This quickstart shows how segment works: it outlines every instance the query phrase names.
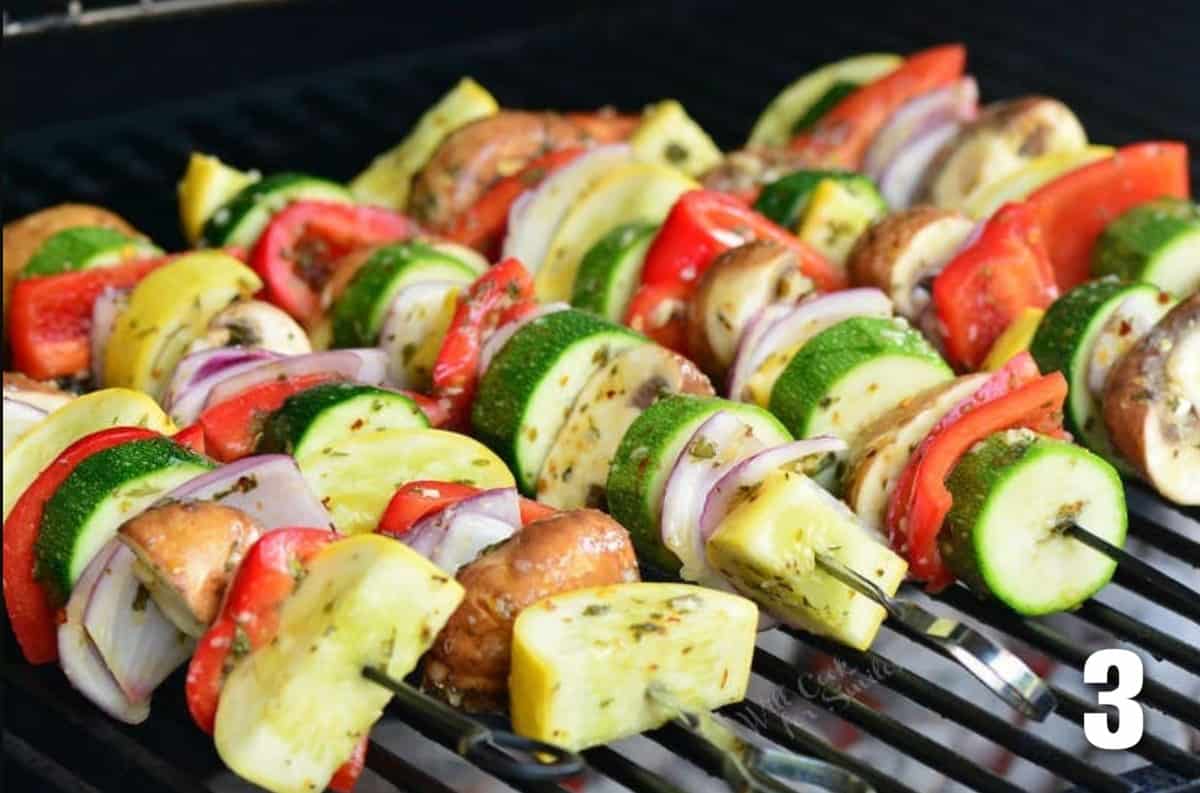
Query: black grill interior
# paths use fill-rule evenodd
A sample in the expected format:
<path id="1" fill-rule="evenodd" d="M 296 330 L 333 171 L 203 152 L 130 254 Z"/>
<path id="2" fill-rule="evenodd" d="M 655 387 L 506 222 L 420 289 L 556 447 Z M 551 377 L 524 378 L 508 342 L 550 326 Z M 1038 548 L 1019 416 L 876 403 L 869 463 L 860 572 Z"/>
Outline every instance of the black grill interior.
<path id="1" fill-rule="evenodd" d="M 909 50 L 941 40 L 964 40 L 986 99 L 1036 92 L 1062 97 L 1079 113 L 1094 140 L 1115 143 L 1164 136 L 1200 145 L 1200 107 L 1194 102 L 1200 69 L 1190 49 L 1200 24 L 1196 6 L 1173 17 L 1128 7 L 1078 9 L 1070 3 L 1004 9 L 934 0 L 919 9 L 671 3 L 640 9 L 622 6 L 403 9 L 387 4 L 301 3 L 106 30 L 77 32 L 5 43 L 10 134 L 6 136 L 3 197 L 5 220 L 61 200 L 86 200 L 113 207 L 168 248 L 181 246 L 172 196 L 186 157 L 193 147 L 266 172 L 289 168 L 345 179 L 401 137 L 416 116 L 462 74 L 472 74 L 509 106 L 588 108 L 610 103 L 630 109 L 666 96 L 677 97 L 726 149 L 739 145 L 758 110 L 789 80 L 821 62 L 863 50 Z M 1022 620 L 955 587 L 939 597 L 933 607 L 966 615 L 1063 666 L 1067 681 L 1054 680 L 1060 708 L 1050 721 L 1057 729 L 1009 724 L 1001 706 L 977 686 L 966 694 L 907 670 L 930 651 L 900 638 L 884 654 L 856 652 L 813 637 L 775 632 L 761 642 L 752 697 L 724 714 L 787 748 L 832 760 L 857 770 L 881 791 L 931 790 L 929 778 L 840 752 L 827 742 L 827 722 L 863 731 L 960 789 L 1017 793 L 1024 789 L 1001 769 L 978 764 L 890 710 L 855 699 L 813 665 L 834 663 L 853 679 L 870 681 L 1051 772 L 1066 789 L 1180 791 L 1200 782 L 1200 759 L 1182 741 L 1152 736 L 1104 767 L 1061 742 L 1062 729 L 1076 732 L 1095 696 L 1078 684 L 1086 651 L 1068 635 L 1083 624 L 1110 637 L 1108 645 L 1139 647 L 1193 677 L 1183 691 L 1157 681 L 1151 666 L 1139 700 L 1167 726 L 1199 729 L 1200 626 L 1188 621 L 1183 632 L 1157 630 L 1104 593 L 1074 615 L 1051 621 Z M 245 791 L 187 718 L 179 678 L 161 687 L 149 723 L 135 729 L 114 723 L 70 691 L 57 669 L 25 666 L 8 634 L 3 688 L 5 781 L 9 790 L 112 791 Z M 454 755 L 435 724 L 387 717 L 376 730 L 361 791 L 506 789 Z M 670 727 L 619 746 L 588 751 L 589 786 L 639 791 L 719 790 L 712 760 L 685 731 Z M 1130 484 L 1131 534 L 1144 548 L 1183 561 L 1184 583 L 1195 587 L 1200 560 L 1200 515 L 1167 505 L 1139 484 Z M 1154 595 L 1130 576 L 1120 574 L 1113 589 Z M 541 791 L 561 788 L 529 783 L 517 789 Z M 1193 178 L 1200 177 L 1200 158 L 1193 156 Z"/>

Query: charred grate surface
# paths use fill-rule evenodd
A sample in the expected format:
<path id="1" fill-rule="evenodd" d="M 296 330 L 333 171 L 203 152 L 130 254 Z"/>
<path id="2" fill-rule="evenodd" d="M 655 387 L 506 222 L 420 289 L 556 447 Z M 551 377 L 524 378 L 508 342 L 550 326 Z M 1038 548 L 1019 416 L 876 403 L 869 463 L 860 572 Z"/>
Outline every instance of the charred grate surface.
<path id="1" fill-rule="evenodd" d="M 1104 25 L 1084 24 L 1065 3 L 1041 8 L 1036 26 L 1014 12 L 980 7 L 966 16 L 949 0 L 933 0 L 919 14 L 886 13 L 886 25 L 863 26 L 860 9 L 824 9 L 819 20 L 801 3 L 789 11 L 721 7 L 710 3 L 674 3 L 649 10 L 585 11 L 575 17 L 438 46 L 412 45 L 396 20 L 396 45 L 381 56 L 333 68 L 317 63 L 303 76 L 262 79 L 249 72 L 228 81 L 234 90 L 15 133 L 6 139 L 3 190 L 6 220 L 68 198 L 105 204 L 124 214 L 167 248 L 181 245 L 171 196 L 189 150 L 197 147 L 238 165 L 268 171 L 297 168 L 344 180 L 400 137 L 420 112 L 462 74 L 473 74 L 509 106 L 587 108 L 613 102 L 629 110 L 665 96 L 678 97 L 725 149 L 739 145 L 758 111 L 790 79 L 819 63 L 856 51 L 913 49 L 938 40 L 966 40 L 972 65 L 988 100 L 1033 91 L 1060 97 L 1078 111 L 1094 140 L 1117 143 L 1160 136 L 1200 143 L 1200 114 L 1184 86 L 1200 83 L 1200 69 L 1190 51 L 1195 24 L 1169 24 L 1131 8 L 1112 10 Z M 962 789 L 1020 792 L 1021 783 L 941 742 L 871 697 L 883 691 L 923 714 L 938 714 L 975 739 L 1050 771 L 1064 789 L 1173 791 L 1200 784 L 1200 759 L 1178 734 L 1200 723 L 1194 692 L 1200 676 L 1200 626 L 1174 617 L 1181 630 L 1158 629 L 1146 621 L 1169 612 L 1137 601 L 1121 579 L 1076 613 L 1051 620 L 1023 620 L 956 587 L 937 597 L 932 608 L 972 619 L 989 634 L 1061 665 L 1052 683 L 1060 704 L 1046 725 L 1013 724 L 980 685 L 967 693 L 910 669 L 930 653 L 887 626 L 888 649 L 864 654 L 798 633 L 770 632 L 760 642 L 750 699 L 723 710 L 726 717 L 769 742 L 847 766 L 885 793 L 927 790 L 926 782 L 894 772 L 905 756 Z M 162 686 L 147 725 L 131 729 L 110 720 L 73 693 L 57 669 L 23 665 L 5 624 L 7 660 L 4 668 L 6 789 L 68 791 L 245 791 L 186 717 L 180 675 Z M 1080 752 L 1082 715 L 1094 707 L 1094 694 L 1080 684 L 1085 651 L 1070 637 L 1084 628 L 1105 636 L 1105 645 L 1137 648 L 1152 656 L 1140 701 L 1148 714 L 1147 736 L 1114 767 Z M 386 716 L 374 732 L 361 791 L 565 790 L 551 785 L 504 785 L 457 756 L 428 725 Z M 722 790 L 700 745 L 677 727 L 587 752 L 586 790 L 679 791 Z M 1146 551 L 1179 559 L 1190 573 L 1200 566 L 1200 515 L 1164 503 L 1141 485 L 1129 483 L 1130 533 Z M 836 747 L 817 722 L 859 732 L 888 747 L 890 766 Z M 869 690 L 860 692 L 813 670 L 820 664 L 838 664 Z M 1149 764 L 1136 778 L 1120 772 Z"/>

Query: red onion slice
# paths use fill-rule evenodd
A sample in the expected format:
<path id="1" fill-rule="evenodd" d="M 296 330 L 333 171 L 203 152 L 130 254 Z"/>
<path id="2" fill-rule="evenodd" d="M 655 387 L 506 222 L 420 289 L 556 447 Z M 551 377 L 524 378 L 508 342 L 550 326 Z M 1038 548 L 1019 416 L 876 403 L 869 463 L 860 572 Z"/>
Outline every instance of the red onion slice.
<path id="1" fill-rule="evenodd" d="M 163 404 L 174 422 L 182 426 L 190 425 L 198 418 L 212 389 L 223 380 L 248 371 L 266 361 L 277 360 L 280 356 L 276 353 L 258 348 L 229 347 L 199 351 L 185 356 L 177 367 L 163 397 Z"/>
<path id="2" fill-rule="evenodd" d="M 267 382 L 320 373 L 327 373 L 339 376 L 349 381 L 379 386 L 387 383 L 388 356 L 380 349 L 367 348 L 325 351 L 264 362 L 246 371 L 222 380 L 210 392 L 204 406 L 209 407 L 220 403 L 250 388 Z"/>
<path id="3" fill-rule="evenodd" d="M 794 303 L 772 303 L 759 310 L 744 328 L 736 347 L 733 361 L 727 376 L 726 391 L 733 399 L 743 389 L 752 371 L 745 373 L 739 371 L 738 362 L 745 362 L 749 350 L 756 348 L 763 335 L 777 322 L 792 311 Z"/>
<path id="4" fill-rule="evenodd" d="M 190 480 L 168 494 L 167 499 L 183 501 L 194 500 L 213 500 L 244 512 L 268 531 L 288 527 L 333 528 L 329 513 L 307 484 L 294 459 L 285 454 L 251 456 L 223 466 Z"/>
<path id="5" fill-rule="evenodd" d="M 742 460 L 728 470 L 707 494 L 700 521 L 700 536 L 702 543 L 707 543 L 717 529 L 721 521 L 728 513 L 731 502 L 742 488 L 749 487 L 761 481 L 771 472 L 786 465 L 810 458 L 826 458 L 846 451 L 847 447 L 844 441 L 832 436 L 817 436 L 766 449 Z"/>
<path id="6" fill-rule="evenodd" d="M 401 289 L 390 303 L 380 331 L 380 346 L 384 351 L 389 362 L 388 372 L 391 381 L 397 388 L 424 389 L 428 387 L 428 378 L 417 377 L 408 364 L 413 351 L 426 341 L 426 336 L 430 333 L 429 321 L 439 314 L 448 294 L 453 290 L 462 290 L 465 286 L 460 282 L 441 280 L 416 282 Z"/>
<path id="7" fill-rule="evenodd" d="M 949 123 L 964 123 L 974 119 L 978 112 L 978 87 L 973 77 L 965 76 L 952 84 L 926 92 L 908 101 L 895 111 L 884 126 L 875 135 L 864 157 L 863 172 L 878 183 L 884 172 L 906 146 L 933 129 Z"/>
<path id="8" fill-rule="evenodd" d="M 904 210 L 912 205 L 929 166 L 938 153 L 961 129 L 962 125 L 955 121 L 947 121 L 939 125 L 928 129 L 904 145 L 881 170 L 877 182 L 881 194 L 890 207 Z"/>
<path id="9" fill-rule="evenodd" d="M 775 353 L 784 353 L 800 346 L 821 331 L 843 320 L 859 316 L 892 316 L 892 303 L 885 293 L 875 288 L 854 288 L 820 295 L 806 299 L 790 307 L 787 313 L 758 335 L 756 343 L 740 346 L 731 371 L 729 397 L 739 401 L 745 399 L 744 390 L 750 379 L 769 356 Z"/>
<path id="10" fill-rule="evenodd" d="M 677 458 L 667 481 L 662 501 L 660 527 L 662 541 L 682 562 L 681 578 L 709 585 L 724 580 L 709 566 L 700 535 L 700 519 L 706 496 L 726 472 L 745 456 L 757 452 L 764 447 L 748 425 L 731 412 L 718 411 L 700 425 Z"/>
<path id="11" fill-rule="evenodd" d="M 632 159 L 632 149 L 626 144 L 613 144 L 593 148 L 554 172 L 533 190 L 527 191 L 515 202 L 509 212 L 507 232 L 503 246 L 502 258 L 516 257 L 530 273 L 536 273 L 547 256 L 553 236 L 577 197 L 608 172 Z"/>
<path id="12" fill-rule="evenodd" d="M 571 308 L 567 303 L 557 301 L 539 305 L 529 313 L 498 328 L 485 340 L 480 351 L 480 376 L 486 372 L 491 362 L 495 356 L 517 331 L 536 318 Z"/>
<path id="13" fill-rule="evenodd" d="M 66 619 L 58 628 L 57 634 L 60 663 L 68 680 L 76 690 L 110 716 L 128 724 L 139 724 L 149 716 L 149 702 L 131 703 L 105 664 L 103 659 L 83 625 L 83 616 L 87 603 L 116 547 L 111 543 L 106 545 L 84 571 L 73 590 L 66 609 Z"/>
<path id="14" fill-rule="evenodd" d="M 509 537 L 520 528 L 520 506 L 516 488 L 496 488 L 464 499 L 418 521 L 400 540 L 453 576 L 460 567 L 471 562 L 486 548 Z"/>
<path id="15" fill-rule="evenodd" d="M 106 352 L 108 342 L 120 314 L 128 304 L 129 289 L 120 289 L 109 287 L 99 294 L 93 306 L 90 332 L 90 362 L 93 384 L 97 388 L 103 388 Z"/>
<path id="16" fill-rule="evenodd" d="M 109 544 L 117 546 L 100 565 L 103 571 L 87 599 L 82 623 L 107 668 L 130 703 L 147 703 L 157 686 L 190 657 L 194 642 L 181 633 L 162 613 L 134 574 L 135 553 L 115 538 Z"/>
<path id="17" fill-rule="evenodd" d="M 13 442 L 49 414 L 40 408 L 25 402 L 5 396 L 3 400 L 2 410 L 3 426 L 3 448 L 5 452 Z"/>

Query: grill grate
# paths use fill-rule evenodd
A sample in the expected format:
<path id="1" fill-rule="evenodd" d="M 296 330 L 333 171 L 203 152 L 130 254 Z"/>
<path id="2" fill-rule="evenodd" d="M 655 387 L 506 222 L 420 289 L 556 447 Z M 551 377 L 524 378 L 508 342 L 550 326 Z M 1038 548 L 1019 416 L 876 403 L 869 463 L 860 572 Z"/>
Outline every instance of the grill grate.
<path id="1" fill-rule="evenodd" d="M 889 15 L 887 30 L 867 30 L 849 13 L 820 19 L 820 35 L 797 41 L 797 32 L 814 28 L 803 16 L 755 27 L 753 45 L 734 48 L 711 32 L 746 28 L 748 12 L 693 2 L 640 11 L 582 13 L 575 19 L 433 49 L 417 49 L 309 74 L 238 86 L 234 92 L 9 135 L 2 192 L 8 219 L 69 197 L 112 206 L 168 247 L 181 245 L 169 196 L 190 148 L 208 150 L 239 166 L 273 170 L 298 167 L 344 179 L 401 136 L 419 112 L 462 73 L 472 73 L 512 106 L 593 107 L 615 99 L 625 108 L 676 95 L 726 149 L 738 145 L 754 115 L 778 87 L 814 64 L 854 51 L 914 48 L 931 41 L 960 38 L 971 44 L 971 64 L 989 98 L 1036 90 L 1062 97 L 1078 111 L 1096 140 L 1119 142 L 1156 135 L 1200 141 L 1200 118 L 1171 85 L 1146 77 L 1169 70 L 1190 85 L 1187 25 L 1159 25 L 1127 8 L 1109 25 L 1075 30 L 1080 47 L 1066 50 L 1054 34 L 1076 23 L 1064 6 L 1044 7 L 1042 25 L 1020 25 L 1002 11 L 982 7 L 965 19 L 950 0 L 936 0 L 925 14 Z M 878 686 L 1055 775 L 1063 785 L 1098 791 L 1184 789 L 1184 780 L 1200 780 L 1200 758 L 1158 730 L 1200 725 L 1200 703 L 1157 678 L 1165 670 L 1200 678 L 1200 627 L 1187 621 L 1187 634 L 1148 626 L 1123 600 L 1116 606 L 1107 591 L 1075 613 L 1052 621 L 1026 620 L 953 587 L 936 598 L 935 609 L 956 612 L 1064 665 L 1066 674 L 1052 686 L 1060 706 L 1046 727 L 1010 724 L 981 686 L 965 695 L 908 670 L 911 659 L 935 657 L 888 624 L 889 651 L 861 653 L 818 638 L 777 630 L 761 639 L 750 700 L 725 708 L 722 714 L 784 748 L 829 760 L 856 771 L 883 793 L 911 793 L 929 788 L 925 777 L 896 774 L 830 744 L 810 713 L 866 734 L 939 774 L 968 789 L 1012 793 L 1024 789 L 999 769 L 983 766 L 898 715 L 856 699 L 815 671 L 803 671 L 796 659 L 839 662 L 873 686 Z M 211 745 L 188 721 L 178 677 L 161 688 L 148 724 L 129 729 L 106 718 L 71 691 L 56 669 L 34 669 L 20 663 L 10 634 L 4 674 L 5 719 L 4 748 L 15 790 L 31 779 L 39 790 L 239 791 L 249 789 L 223 768 Z M 1141 648 L 1162 662 L 1150 665 L 1139 702 L 1157 712 L 1143 741 L 1129 753 L 1121 772 L 1148 761 L 1154 773 L 1133 782 L 1077 752 L 1083 715 L 1094 707 L 1078 682 L 1087 651 L 1067 636 L 1082 626 L 1105 634 L 1109 644 Z M 502 784 L 457 757 L 433 724 L 385 717 L 374 734 L 360 791 L 563 790 L 553 784 Z M 661 792 L 720 789 L 703 748 L 683 730 L 669 726 L 644 737 L 588 751 L 587 789 Z M 1200 567 L 1200 514 L 1165 504 L 1140 484 L 1129 484 L 1130 536 L 1193 567 Z M 1153 33 L 1158 45 L 1135 51 L 1139 68 L 1112 72 L 1107 58 Z M 1119 574 L 1111 592 L 1138 592 L 1137 581 Z M 1063 743 L 1064 729 L 1077 743 Z"/>

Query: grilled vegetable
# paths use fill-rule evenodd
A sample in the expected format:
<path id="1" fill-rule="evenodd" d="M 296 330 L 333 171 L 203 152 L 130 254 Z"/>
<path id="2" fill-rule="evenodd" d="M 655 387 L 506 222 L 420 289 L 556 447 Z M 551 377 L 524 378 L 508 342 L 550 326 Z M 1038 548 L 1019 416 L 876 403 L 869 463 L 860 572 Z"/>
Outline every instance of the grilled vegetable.
<path id="1" fill-rule="evenodd" d="M 180 484 L 212 468 L 212 463 L 164 437 L 132 441 L 98 451 L 81 461 L 46 501 L 36 546 L 39 577 L 57 602 L 64 603 L 78 577 L 100 548 L 117 534 L 119 526 Z"/>
<path id="2" fill-rule="evenodd" d="M 796 231 L 798 237 L 818 251 L 843 272 L 846 259 L 857 240 L 868 227 L 888 213 L 887 205 L 873 184 L 865 179 L 848 180 L 834 179 L 823 179 L 817 185 Z"/>
<path id="3" fill-rule="evenodd" d="M 472 710 L 504 710 L 507 703 L 513 624 L 523 610 L 543 598 L 582 588 L 638 581 L 638 566 L 626 531 L 612 519 L 591 509 L 560 513 L 528 524 L 509 540 L 489 550 L 459 571 L 457 579 L 465 590 L 465 598 L 434 643 L 425 667 L 424 684 L 456 705 Z"/>
<path id="4" fill-rule="evenodd" d="M 937 354 L 919 334 L 900 321 L 875 317 L 850 318 L 821 332 L 806 343 L 787 365 L 771 392 L 769 409 L 799 438 L 829 433 L 853 444 L 863 428 L 904 399 L 951 378 L 952 374 Z"/>
<path id="5" fill-rule="evenodd" d="M 236 662 L 224 682 L 216 712 L 214 734 L 218 754 L 235 773 L 276 793 L 305 793 L 323 788 L 362 740 L 390 698 L 389 691 L 363 678 L 363 668 L 378 668 L 397 680 L 409 673 L 462 598 L 462 589 L 434 566 L 400 544 L 383 537 L 366 535 L 331 542 L 304 562 L 304 583 L 284 600 L 278 614 L 276 641 L 267 641 Z"/>
<path id="6" fill-rule="evenodd" d="M 1200 505 L 1200 294 L 1196 294 L 1178 304 L 1144 337 L 1131 349 L 1109 374 L 1102 397 L 1104 421 L 1115 446 L 1162 495 L 1180 504 Z"/>
<path id="7" fill-rule="evenodd" d="M 773 445 L 790 441 L 792 437 L 774 416 L 755 406 L 713 398 L 677 395 L 657 401 L 639 416 L 624 434 L 612 460 L 606 490 L 609 511 L 629 531 L 640 553 L 656 565 L 670 572 L 678 571 L 681 560 L 664 544 L 660 525 L 663 497 L 673 468 L 700 426 L 718 412 L 726 411 L 749 427 L 763 445 Z M 702 455 L 708 454 L 708 450 L 700 449 Z"/>
<path id="8" fill-rule="evenodd" d="M 974 192 L 1016 170 L 1033 158 L 1054 152 L 1082 149 L 1087 144 L 1086 133 L 1074 113 L 1064 103 L 1045 97 L 1025 97 L 997 103 L 984 107 L 978 117 L 943 148 L 929 168 L 918 198 L 942 207 L 959 208 L 971 201 Z"/>
<path id="9" fill-rule="evenodd" d="M 652 687 L 663 686 L 676 701 L 691 709 L 706 710 L 743 699 L 748 682 L 758 612 L 753 603 L 738 596 L 687 585 L 637 583 L 578 590 L 545 599 L 521 612 L 514 626 L 511 692 L 513 725 L 518 733 L 573 749 L 601 744 L 661 725 L 676 715 L 658 706 L 647 694 Z"/>
<path id="10" fill-rule="evenodd" d="M 613 322 L 620 322 L 624 319 L 632 297 L 640 281 L 645 254 L 659 227 L 656 223 L 636 221 L 619 225 L 603 237 L 584 255 L 575 281 L 571 302 L 573 306 L 599 315 Z"/>
<path id="11" fill-rule="evenodd" d="M 161 396 L 171 374 L 191 342 L 202 334 L 215 314 L 239 297 L 247 297 L 263 286 L 255 273 L 227 254 L 205 251 L 183 256 L 157 269 L 140 282 L 131 294 L 128 308 L 119 317 L 107 346 L 104 382 L 110 386 L 138 388 L 155 397 Z"/>
<path id="12" fill-rule="evenodd" d="M 975 374 L 940 383 L 902 401 L 863 429 L 848 458 L 843 493 L 845 500 L 861 520 L 869 527 L 880 530 L 884 527 L 888 501 L 913 451 L 946 413 L 969 396 L 987 380 L 987 375 Z"/>
<path id="13" fill-rule="evenodd" d="M 1107 374 L 1117 362 L 1168 310 L 1175 300 L 1148 283 L 1126 283 L 1111 277 L 1086 283 L 1072 290 L 1050 306 L 1033 339 L 1029 350 L 1043 372 L 1060 371 L 1067 377 L 1070 387 L 1066 415 L 1066 428 L 1082 443 L 1111 462 L 1117 462 L 1119 458 L 1112 446 L 1102 418 L 1100 401 Z M 1092 378 L 1093 368 L 1099 366 L 1102 372 Z"/>
<path id="14" fill-rule="evenodd" d="M 738 592 L 758 602 L 765 611 L 792 626 L 830 637 L 857 649 L 869 648 L 886 614 L 882 607 L 816 568 L 815 555 L 828 554 L 871 580 L 888 594 L 894 594 L 904 578 L 907 567 L 903 560 L 863 529 L 850 510 L 803 474 L 779 468 L 758 482 L 744 482 L 730 509 L 706 545 L 708 560 Z"/>
<path id="15" fill-rule="evenodd" d="M 228 580 L 247 550 L 263 532 L 263 528 L 241 510 L 213 502 L 193 501 L 164 504 L 148 509 L 124 523 L 117 532 L 120 540 L 137 555 L 134 573 L 166 617 L 186 635 L 199 637 L 216 617 Z"/>
<path id="16" fill-rule="evenodd" d="M 280 409 L 271 414 L 263 426 L 258 450 L 283 452 L 301 458 L 316 453 L 348 436 L 392 429 L 423 428 L 430 426 L 428 420 L 414 401 L 406 395 L 374 386 L 349 383 L 326 383 L 300 392 L 286 399 Z"/>
<path id="17" fill-rule="evenodd" d="M 350 194 L 342 185 L 303 173 L 284 172 L 270 175 L 247 185 L 213 212 L 204 224 L 201 240 L 204 247 L 249 246 L 255 244 L 273 216 L 290 203 L 299 200 L 315 200 L 348 203 L 352 201 Z"/>
<path id="18" fill-rule="evenodd" d="M 1093 255 L 1093 273 L 1099 275 L 1114 274 L 1124 279 L 1147 281 L 1181 298 L 1200 290 L 1200 206 L 1187 200 L 1172 198 L 1162 198 L 1131 208 L 1107 226 L 1100 237 Z"/>
<path id="19" fill-rule="evenodd" d="M 915 322 L 929 304 L 932 288 L 931 281 L 961 247 L 972 231 L 973 225 L 965 216 L 953 211 L 921 206 L 890 215 L 868 229 L 857 241 L 847 260 L 847 269 L 851 282 L 857 286 L 874 286 L 884 291 L 893 301 L 897 314 Z"/>
<path id="20" fill-rule="evenodd" d="M 619 353 L 590 379 L 576 398 L 566 421 L 550 448 L 537 479 L 536 494 L 540 501 L 562 509 L 571 509 L 584 506 L 604 508 L 611 460 L 628 427 L 657 400 L 675 393 L 713 395 L 713 389 L 706 377 L 684 358 L 657 345 L 646 344 L 634 347 Z"/>
<path id="21" fill-rule="evenodd" d="M 780 147 L 786 145 L 790 138 L 809 129 L 836 104 L 860 86 L 884 76 L 901 64 L 901 57 L 890 54 L 863 54 L 829 64 L 806 75 L 790 85 L 774 98 L 756 121 L 748 141 L 749 146 Z"/>
<path id="22" fill-rule="evenodd" d="M 1048 152 L 1027 162 L 1004 176 L 981 185 L 970 194 L 960 208 L 966 215 L 975 220 L 984 220 L 1006 203 L 1023 200 L 1040 187 L 1077 168 L 1112 156 L 1115 150 L 1111 146 L 1089 145 L 1082 148 Z"/>
<path id="23" fill-rule="evenodd" d="M 766 241 L 747 243 L 720 254 L 700 279 L 688 305 L 688 349 L 701 368 L 720 378 L 733 363 L 740 339 L 751 320 L 769 304 L 794 302 L 812 289 L 812 283 L 800 273 L 794 253 L 781 245 Z"/>
<path id="24" fill-rule="evenodd" d="M 536 490 L 539 473 L 578 396 L 592 376 L 623 350 L 646 343 L 641 337 L 621 327 L 576 310 L 566 310 L 540 316 L 522 327 L 500 350 L 483 376 L 472 412 L 472 426 L 479 437 L 510 463 L 524 492 L 531 493 Z"/>
<path id="25" fill-rule="evenodd" d="M 353 179 L 350 185 L 351 192 L 359 202 L 401 210 L 407 206 L 413 177 L 426 163 L 446 137 L 459 128 L 475 120 L 493 115 L 499 108 L 495 98 L 471 78 L 463 78 L 443 97 L 423 114 L 403 141 L 375 158 L 365 170 Z"/>
<path id="26" fill-rule="evenodd" d="M 193 341 L 188 348 L 189 353 L 207 349 L 235 346 L 259 348 L 283 355 L 304 355 L 313 351 L 305 330 L 292 317 L 276 306 L 260 300 L 238 300 L 213 316 L 209 322 L 207 333 Z"/>
<path id="27" fill-rule="evenodd" d="M 670 167 L 694 178 L 709 170 L 719 162 L 721 157 L 720 150 L 709 136 L 687 113 L 677 100 L 664 100 L 646 109 L 637 128 L 629 140 L 635 156 L 638 160 Z"/>
<path id="28" fill-rule="evenodd" d="M 181 226 L 188 242 L 194 244 L 199 241 L 205 224 L 217 210 L 245 188 L 262 178 L 257 171 L 241 171 L 230 166 L 215 157 L 192 151 L 183 176 L 177 186 L 177 193 Z"/>
<path id="29" fill-rule="evenodd" d="M 955 575 L 981 594 L 990 594 L 1022 615 L 1035 616 L 1073 609 L 1108 582 L 1117 563 L 1064 533 L 1064 526 L 1073 522 L 1119 547 L 1124 543 L 1126 527 L 1124 492 L 1117 472 L 1102 459 L 1071 443 L 1045 438 L 1025 429 L 994 434 L 967 452 L 950 474 L 946 484 L 955 501 L 939 539 L 942 557 Z"/>
<path id="30" fill-rule="evenodd" d="M 1042 320 L 1047 312 L 1041 308 L 1027 307 L 1015 318 L 993 344 L 981 366 L 981 371 L 992 372 L 997 371 L 1015 356 L 1028 351 Z"/>
<path id="31" fill-rule="evenodd" d="M 105 226 L 80 226 L 62 230 L 47 238 L 29 259 L 21 273 L 23 277 L 51 275 L 114 265 L 133 259 L 151 258 L 163 255 L 161 250 L 143 238 L 132 236 Z"/>

